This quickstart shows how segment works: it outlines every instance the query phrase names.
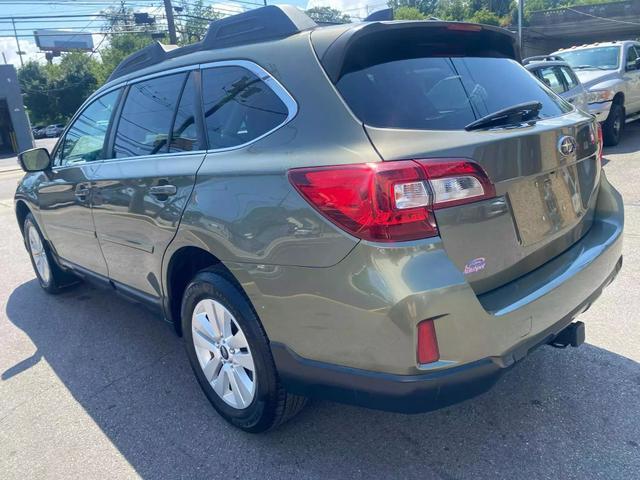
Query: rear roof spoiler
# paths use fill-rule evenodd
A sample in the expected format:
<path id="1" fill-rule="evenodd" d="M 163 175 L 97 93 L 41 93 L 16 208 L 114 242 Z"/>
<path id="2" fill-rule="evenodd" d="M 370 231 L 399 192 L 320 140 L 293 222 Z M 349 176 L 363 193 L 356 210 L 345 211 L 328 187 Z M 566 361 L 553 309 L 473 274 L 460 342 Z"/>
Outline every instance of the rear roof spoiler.
<path id="1" fill-rule="evenodd" d="M 419 33 L 420 40 L 427 40 L 443 33 L 454 35 L 459 34 L 462 41 L 468 36 L 481 35 L 485 37 L 467 44 L 470 50 L 483 48 L 497 52 L 506 57 L 520 61 L 520 55 L 517 45 L 515 34 L 505 29 L 498 27 L 461 22 L 451 22 L 436 20 L 404 21 L 378 22 L 354 24 L 341 30 L 335 30 L 336 38 L 331 38 L 331 31 L 323 29 L 315 30 L 312 35 L 312 42 L 319 58 L 329 78 L 335 83 L 341 76 L 351 48 L 365 39 L 368 44 L 377 36 L 393 35 L 405 33 Z"/>
<path id="2" fill-rule="evenodd" d="M 211 22 L 203 41 L 180 48 L 174 45 L 163 45 L 157 42 L 134 53 L 126 58 L 118 65 L 109 78 L 109 81 L 129 74 L 141 69 L 155 65 L 168 59 L 203 50 L 212 50 L 256 43 L 284 38 L 304 31 L 316 28 L 317 24 L 301 10 L 293 6 L 287 5 L 270 5 L 227 17 Z"/>

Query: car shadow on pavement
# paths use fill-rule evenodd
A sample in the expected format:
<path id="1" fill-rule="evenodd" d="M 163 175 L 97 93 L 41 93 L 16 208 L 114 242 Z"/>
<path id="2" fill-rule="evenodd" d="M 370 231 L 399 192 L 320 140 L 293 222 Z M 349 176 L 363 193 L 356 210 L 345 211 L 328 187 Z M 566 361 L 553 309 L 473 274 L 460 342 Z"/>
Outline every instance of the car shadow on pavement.
<path id="1" fill-rule="evenodd" d="M 9 320 L 30 338 L 38 352 L 1 373 L 1 382 L 23 374 L 42 357 L 78 402 L 142 478 L 200 478 L 221 473 L 227 478 L 445 478 L 631 478 L 640 471 L 640 429 L 639 425 L 640 365 L 632 360 L 588 344 L 578 349 L 541 348 L 504 375 L 491 391 L 475 399 L 439 411 L 418 415 L 394 414 L 318 401 L 312 403 L 296 418 L 270 434 L 252 435 L 235 430 L 218 417 L 196 384 L 181 344 L 171 328 L 140 307 L 129 303 L 110 292 L 82 284 L 58 296 L 46 296 L 34 279 L 19 286 L 11 293 L 6 309 Z"/>

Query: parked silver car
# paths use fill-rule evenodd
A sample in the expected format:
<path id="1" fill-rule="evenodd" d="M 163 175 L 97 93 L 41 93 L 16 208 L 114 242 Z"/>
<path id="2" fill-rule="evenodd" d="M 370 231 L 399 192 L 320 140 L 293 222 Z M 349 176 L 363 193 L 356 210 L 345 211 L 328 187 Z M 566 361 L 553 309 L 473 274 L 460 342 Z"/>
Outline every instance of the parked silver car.
<path id="1" fill-rule="evenodd" d="M 541 81 L 557 94 L 578 108 L 584 111 L 589 111 L 589 91 L 584 87 L 575 73 L 568 64 L 559 57 L 555 56 L 535 56 L 523 59 L 523 65 Z"/>

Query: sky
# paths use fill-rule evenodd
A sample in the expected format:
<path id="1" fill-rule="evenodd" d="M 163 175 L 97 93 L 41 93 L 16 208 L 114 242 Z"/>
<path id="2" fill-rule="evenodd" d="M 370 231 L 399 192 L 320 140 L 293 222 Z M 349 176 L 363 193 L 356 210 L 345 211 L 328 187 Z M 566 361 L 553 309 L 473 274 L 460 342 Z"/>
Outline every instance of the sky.
<path id="1" fill-rule="evenodd" d="M 120 2 L 115 0 L 0 0 L 0 54 L 5 54 L 6 62 L 19 66 L 19 59 L 11 21 L 8 17 L 52 15 L 83 14 L 96 13 L 111 6 L 117 6 Z M 87 18 L 58 21 L 51 17 L 48 21 L 19 19 L 16 22 L 21 50 L 26 54 L 22 56 L 25 62 L 33 59 L 44 61 L 44 53 L 40 52 L 33 39 L 33 30 L 45 28 L 62 29 L 73 27 L 75 31 L 86 29 L 94 31 L 100 30 L 101 23 L 99 19 L 92 20 Z M 386 7 L 386 0 L 296 0 L 276 1 L 268 0 L 268 3 L 287 3 L 303 8 L 318 6 L 330 6 L 350 15 L 355 19 L 362 18 L 371 12 Z M 152 14 L 164 15 L 163 0 L 126 0 L 127 5 L 134 7 L 138 11 L 146 11 Z M 227 11 L 236 11 L 244 6 L 250 7 L 256 2 L 261 4 L 261 0 L 205 0 L 205 4 L 213 4 Z M 98 44 L 103 37 L 99 35 L 94 35 L 94 45 Z M 181 0 L 173 0 L 174 6 L 179 5 Z M 4 61 L 0 55 L 0 62 Z"/>

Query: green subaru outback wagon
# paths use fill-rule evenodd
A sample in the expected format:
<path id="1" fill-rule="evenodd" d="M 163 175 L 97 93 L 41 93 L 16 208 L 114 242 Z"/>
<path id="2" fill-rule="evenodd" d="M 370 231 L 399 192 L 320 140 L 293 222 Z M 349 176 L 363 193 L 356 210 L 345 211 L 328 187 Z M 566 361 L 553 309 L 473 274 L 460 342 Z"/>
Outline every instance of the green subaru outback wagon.
<path id="1" fill-rule="evenodd" d="M 24 152 L 19 159 L 26 173 L 15 195 L 17 217 L 40 285 L 51 294 L 80 279 L 97 282 L 155 310 L 182 335 L 197 380 L 215 409 L 234 426 L 254 433 L 273 428 L 300 410 L 309 396 L 399 412 L 424 412 L 484 393 L 503 372 L 539 345 L 577 346 L 584 341 L 584 324 L 574 321 L 614 278 L 621 266 L 623 205 L 601 168 L 601 136 L 596 120 L 555 95 L 522 67 L 512 34 L 496 27 L 439 21 L 376 21 L 320 27 L 294 7 L 269 6 L 213 22 L 202 42 L 183 47 L 152 45 L 124 60 L 104 85 L 83 104 L 50 154 L 41 148 Z"/>

